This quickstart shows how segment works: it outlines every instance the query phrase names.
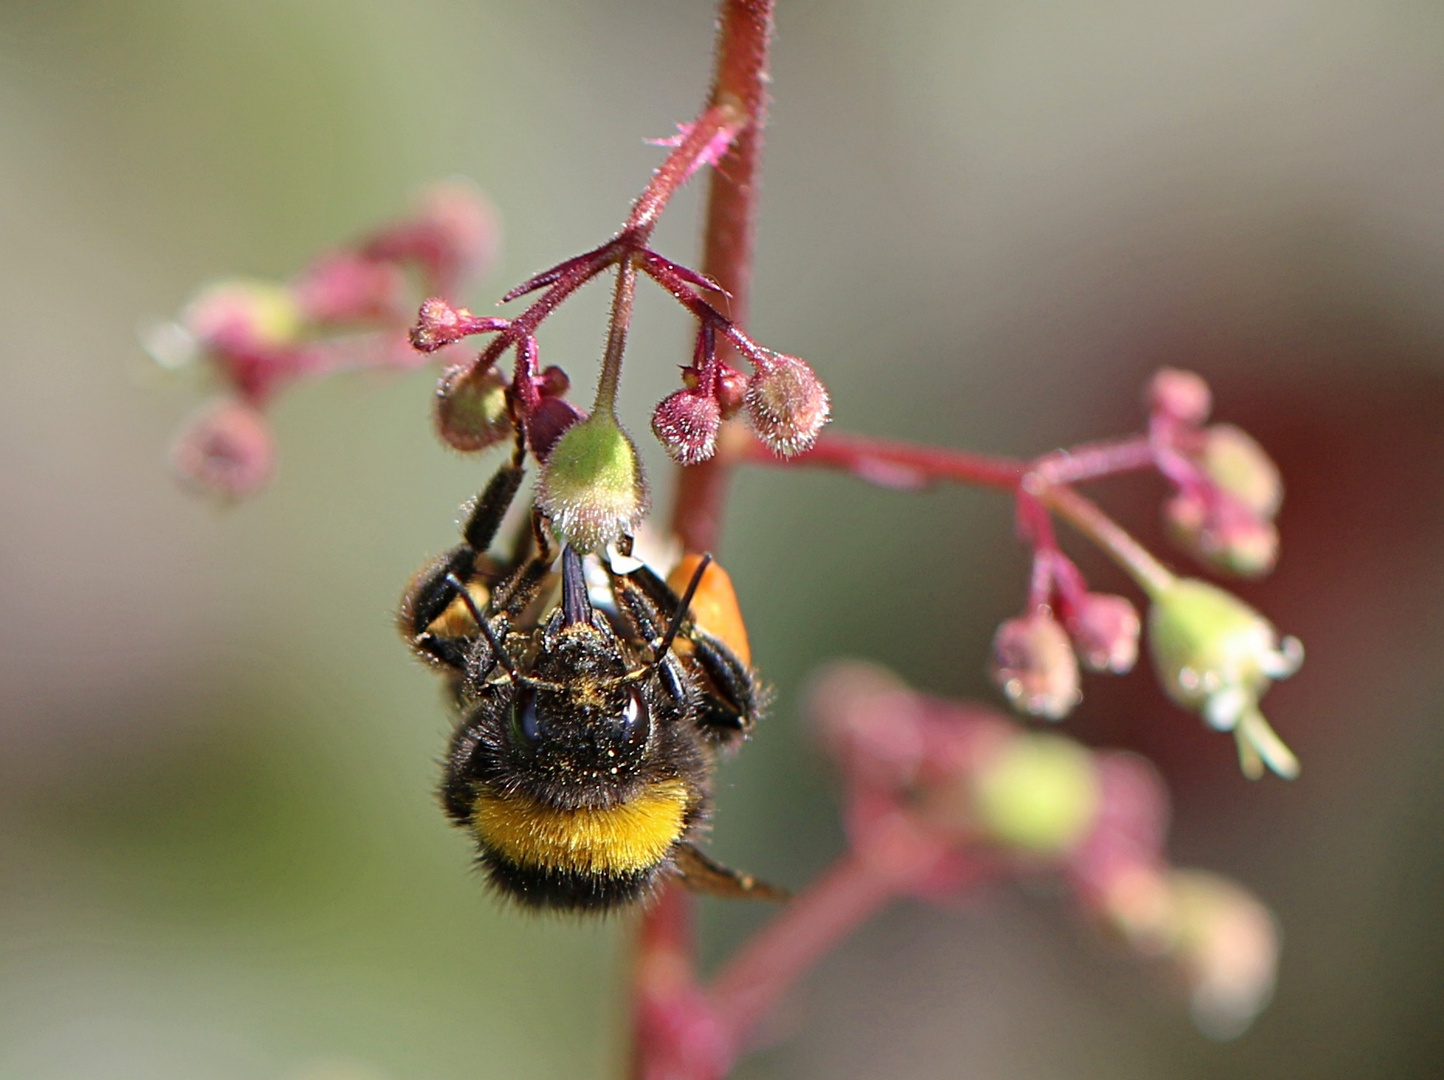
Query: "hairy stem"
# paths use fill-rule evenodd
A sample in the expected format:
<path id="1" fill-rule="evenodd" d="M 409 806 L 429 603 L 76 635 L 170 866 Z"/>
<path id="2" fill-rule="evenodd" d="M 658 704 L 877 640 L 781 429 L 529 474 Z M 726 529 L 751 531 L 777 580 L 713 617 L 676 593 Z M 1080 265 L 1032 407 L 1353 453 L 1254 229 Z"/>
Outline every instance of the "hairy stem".
<path id="1" fill-rule="evenodd" d="M 1042 485 L 1037 495 L 1041 502 L 1057 513 L 1097 545 L 1147 593 L 1155 598 L 1175 583 L 1175 575 L 1096 505 L 1069 487 Z"/>
<path id="2" fill-rule="evenodd" d="M 725 157 L 712 172 L 707 203 L 702 271 L 730 294 L 730 319 L 745 330 L 749 312 L 760 163 L 767 104 L 767 63 L 773 25 L 773 0 L 722 0 L 719 7 L 715 77 L 710 99 L 712 107 L 725 106 L 737 109 L 743 125 Z M 700 552 L 715 548 L 720 537 L 729 473 L 727 464 L 716 459 L 680 469 L 671 525 L 687 550 Z M 719 360 L 730 362 L 733 346 L 725 339 L 719 343 Z"/>
<path id="3" fill-rule="evenodd" d="M 623 259 L 619 265 L 610 318 L 608 334 L 593 411 L 605 411 L 609 414 L 614 414 L 623 356 L 635 298 L 636 269 L 634 260 L 629 256 Z"/>

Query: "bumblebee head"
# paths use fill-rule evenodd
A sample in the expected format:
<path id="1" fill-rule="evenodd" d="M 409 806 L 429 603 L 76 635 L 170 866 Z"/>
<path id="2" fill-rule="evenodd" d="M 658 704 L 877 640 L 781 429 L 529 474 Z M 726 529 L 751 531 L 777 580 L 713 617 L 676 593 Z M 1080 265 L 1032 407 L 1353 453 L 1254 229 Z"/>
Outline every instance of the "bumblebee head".
<path id="1" fill-rule="evenodd" d="M 676 778 L 682 722 L 691 706 L 685 681 L 672 676 L 675 663 L 643 644 L 624 641 L 588 600 L 580 557 L 568 547 L 562 555 L 562 601 L 545 629 L 531 634 L 525 649 L 511 653 L 485 630 L 484 662 L 493 672 L 474 694 L 475 707 L 467 726 L 481 734 L 472 764 L 476 778 L 495 792 L 515 792 L 561 810 L 606 809 L 631 801 L 653 784 Z M 505 670 L 500 678 L 493 664 Z"/>

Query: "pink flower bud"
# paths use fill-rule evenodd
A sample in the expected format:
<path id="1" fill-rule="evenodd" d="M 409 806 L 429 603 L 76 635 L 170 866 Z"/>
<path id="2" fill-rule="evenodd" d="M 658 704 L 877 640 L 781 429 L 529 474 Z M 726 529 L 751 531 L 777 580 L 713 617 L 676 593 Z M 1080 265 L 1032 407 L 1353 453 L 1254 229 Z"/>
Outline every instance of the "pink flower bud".
<path id="1" fill-rule="evenodd" d="M 1279 949 L 1278 927 L 1273 915 L 1259 900 L 1237 884 L 1216 874 L 1191 870 L 1175 870 L 1168 875 L 1172 903 L 1173 923 L 1172 957 L 1178 965 L 1188 987 L 1193 1021 L 1204 1034 L 1222 1041 L 1241 1035 L 1272 997 Z"/>
<path id="2" fill-rule="evenodd" d="M 479 371 L 475 364 L 449 369 L 443 376 L 437 388 L 434 417 L 437 434 L 445 444 L 461 452 L 478 452 L 505 440 L 513 430 L 508 407 L 505 379 L 494 367 Z"/>
<path id="3" fill-rule="evenodd" d="M 474 316 L 467 308 L 454 309 L 445 299 L 433 297 L 423 301 L 419 309 L 417 322 L 410 331 L 410 339 L 414 348 L 421 352 L 430 353 L 470 335 L 497 331 L 507 327 L 507 321 L 499 318 Z"/>
<path id="4" fill-rule="evenodd" d="M 1185 490 L 1173 497 L 1164 505 L 1164 518 L 1171 537 L 1180 547 L 1207 565 L 1219 570 L 1245 577 L 1260 577 L 1270 572 L 1276 563 L 1279 546 L 1279 533 L 1273 522 L 1262 518 L 1229 494 L 1219 491 L 1211 496 L 1203 492 Z"/>
<path id="5" fill-rule="evenodd" d="M 220 351 L 271 350 L 290 346 L 296 342 L 303 327 L 302 315 L 290 290 L 272 282 L 237 278 L 217 282 L 202 289 L 187 305 L 180 317 L 179 322 L 203 347 Z"/>
<path id="6" fill-rule="evenodd" d="M 420 265 L 432 290 L 450 294 L 464 277 L 484 271 L 493 259 L 499 233 L 496 212 L 480 190 L 469 182 L 457 180 L 434 185 L 421 195 L 415 215 L 375 235 L 362 246 L 362 253 L 369 258 L 388 261 L 410 261 Z"/>
<path id="7" fill-rule="evenodd" d="M 1071 643 L 1062 626 L 1046 610 L 1007 620 L 1000 625 L 993 642 L 992 676 L 1012 705 L 1023 712 L 1056 721 L 1067 715 L 1081 699 L 1079 667 Z"/>
<path id="8" fill-rule="evenodd" d="M 716 398 L 694 390 L 683 389 L 675 392 L 662 400 L 655 409 L 652 419 L 652 429 L 671 457 L 680 464 L 691 465 L 711 458 L 715 452 L 717 435 L 720 424 L 720 411 Z"/>
<path id="9" fill-rule="evenodd" d="M 829 416 L 830 405 L 827 391 L 810 367 L 798 357 L 772 353 L 768 358 L 755 360 L 757 371 L 750 380 L 744 399 L 751 423 L 758 437 L 775 453 L 781 456 L 791 456 L 809 449 Z"/>
<path id="10" fill-rule="evenodd" d="M 268 423 L 259 411 L 243 402 L 228 399 L 208 406 L 187 425 L 171 449 L 171 466 L 181 480 L 233 500 L 253 494 L 267 483 L 274 472 L 275 454 L 273 437 Z"/>
<path id="11" fill-rule="evenodd" d="M 572 426 L 586 418 L 586 414 L 564 398 L 543 397 L 538 405 L 527 413 L 524 424 L 529 446 L 539 461 L 545 462 L 558 439 Z"/>
<path id="12" fill-rule="evenodd" d="M 746 403 L 749 380 L 745 373 L 721 364 L 718 376 L 716 394 L 722 420 L 730 420 L 740 412 Z"/>
<path id="13" fill-rule="evenodd" d="M 1170 368 L 1162 368 L 1153 376 L 1148 388 L 1148 402 L 1152 411 L 1165 415 L 1183 424 L 1192 425 L 1200 424 L 1207 418 L 1212 406 L 1211 392 L 1206 382 L 1199 376 L 1191 372 Z"/>
<path id="14" fill-rule="evenodd" d="M 1065 625 L 1082 664 L 1091 671 L 1121 674 L 1131 670 L 1137 660 L 1141 623 L 1140 616 L 1132 603 L 1124 597 L 1110 594 L 1088 593 L 1074 608 Z"/>
<path id="15" fill-rule="evenodd" d="M 383 319 L 396 313 L 404 286 L 403 275 L 394 265 L 365 258 L 353 252 L 341 252 L 322 258 L 306 270 L 291 286 L 298 305 L 306 318 L 318 323 L 338 323 Z"/>

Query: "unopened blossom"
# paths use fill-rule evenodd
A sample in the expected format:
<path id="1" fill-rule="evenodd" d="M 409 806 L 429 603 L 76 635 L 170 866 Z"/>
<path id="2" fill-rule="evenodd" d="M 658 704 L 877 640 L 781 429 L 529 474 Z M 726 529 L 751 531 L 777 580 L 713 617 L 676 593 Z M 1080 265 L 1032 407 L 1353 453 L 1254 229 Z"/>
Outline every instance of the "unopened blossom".
<path id="1" fill-rule="evenodd" d="M 749 381 L 745 399 L 749 420 L 759 439 L 775 453 L 785 457 L 801 453 L 810 447 L 829 417 L 830 403 L 827 391 L 812 369 L 801 358 L 780 354 L 770 354 L 765 358 L 753 358 L 758 369 Z"/>
<path id="2" fill-rule="evenodd" d="M 562 539 L 581 552 L 598 551 L 608 544 L 634 532 L 644 518 L 648 505 L 648 492 L 636 448 L 608 409 L 598 409 L 589 417 L 570 426 L 553 445 L 544 463 L 538 487 L 537 506 L 549 517 Z"/>
<path id="3" fill-rule="evenodd" d="M 1066 621 L 1065 626 L 1081 662 L 1091 671 L 1121 674 L 1131 670 L 1137 660 L 1141 623 L 1136 607 L 1124 597 L 1112 594 L 1088 593 L 1073 607 Z"/>
<path id="4" fill-rule="evenodd" d="M 1013 706 L 1023 712 L 1053 720 L 1061 719 L 1072 710 L 1081 698 L 1078 662 L 1066 631 L 1047 610 L 1039 610 L 1027 615 L 1007 620 L 999 626 L 994 638 L 991 675 Z"/>
<path id="5" fill-rule="evenodd" d="M 1212 729 L 1234 732 L 1244 773 L 1254 779 L 1261 775 L 1265 765 L 1279 775 L 1290 779 L 1298 774 L 1299 762 L 1266 721 L 1257 704 L 1273 681 L 1292 675 L 1302 663 L 1303 647 L 1294 637 L 1281 640 L 1272 623 L 1226 590 L 1196 579 L 1176 579 L 1157 592 L 1148 616 L 1149 643 L 1158 677 L 1168 695 L 1180 705 L 1198 711 Z"/>
<path id="6" fill-rule="evenodd" d="M 653 432 L 673 459 L 683 465 L 697 464 L 712 457 L 716 449 L 717 436 L 721 420 L 720 409 L 715 397 L 699 390 L 683 389 L 670 394 L 660 402 L 654 411 L 652 419 Z"/>

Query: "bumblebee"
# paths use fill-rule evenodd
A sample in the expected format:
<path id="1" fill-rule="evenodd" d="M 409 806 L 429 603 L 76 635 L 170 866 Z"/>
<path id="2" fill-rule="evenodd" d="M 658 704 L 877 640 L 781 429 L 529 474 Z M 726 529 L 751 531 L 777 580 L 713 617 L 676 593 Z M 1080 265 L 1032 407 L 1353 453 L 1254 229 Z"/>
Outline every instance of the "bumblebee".
<path id="1" fill-rule="evenodd" d="M 645 564 L 622 574 L 602 558 L 606 598 L 594 602 L 582 556 L 568 545 L 558 556 L 536 511 L 514 557 L 498 560 L 487 553 L 524 478 L 516 461 L 500 469 L 479 496 L 462 529 L 463 543 L 421 569 L 404 595 L 399 617 L 400 629 L 415 653 L 446 675 L 458 717 L 445 759 L 439 798 L 448 817 L 474 839 L 479 865 L 497 891 L 528 908 L 601 913 L 644 900 L 673 875 L 696 890 L 732 897 L 782 899 L 782 891 L 713 861 L 696 846 L 711 813 L 711 776 L 718 753 L 740 744 L 754 727 L 762 702 L 729 580 L 707 557 L 689 557 L 679 569 L 687 575 L 681 596 Z"/>

